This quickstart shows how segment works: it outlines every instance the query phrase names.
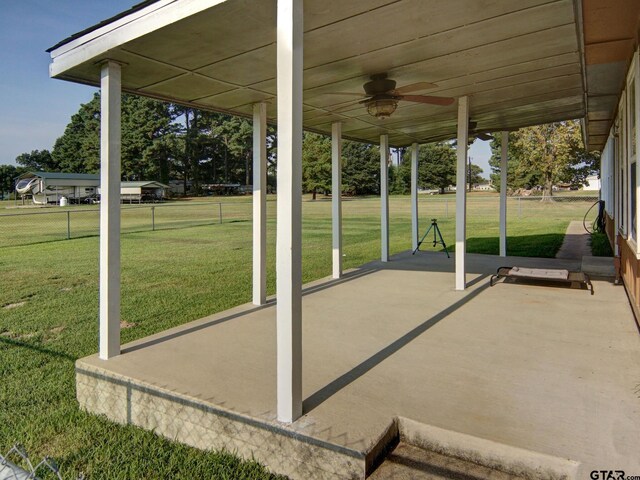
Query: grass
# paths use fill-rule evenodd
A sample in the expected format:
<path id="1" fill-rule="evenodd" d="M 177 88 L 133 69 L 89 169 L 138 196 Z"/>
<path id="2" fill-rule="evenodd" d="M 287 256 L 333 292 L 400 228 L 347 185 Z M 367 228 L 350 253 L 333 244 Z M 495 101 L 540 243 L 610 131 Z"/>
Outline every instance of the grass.
<path id="1" fill-rule="evenodd" d="M 613 257 L 613 253 L 611 245 L 607 236 L 605 233 L 595 232 L 591 235 L 591 248 L 593 256 Z"/>
<path id="2" fill-rule="evenodd" d="M 257 479 L 276 478 L 256 463 L 240 461 L 229 452 L 202 452 L 170 441 L 135 427 L 116 425 L 103 418 L 80 411 L 75 400 L 74 361 L 97 351 L 98 327 L 98 237 L 88 236 L 67 241 L 45 241 L 32 245 L 0 247 L 0 275 L 3 280 L 0 299 L 0 453 L 4 453 L 16 442 L 22 442 L 35 460 L 47 454 L 57 460 L 68 479 L 82 471 L 91 479 L 112 478 L 238 478 Z M 147 218 L 148 210 L 137 209 L 123 214 L 123 227 L 130 232 L 122 236 L 122 319 L 130 326 L 122 331 L 123 343 L 250 301 L 251 271 L 251 230 L 249 197 L 222 200 L 229 203 L 225 223 L 176 228 L 202 221 L 195 212 L 201 207 L 173 207 L 181 223 L 153 232 L 146 227 L 132 228 Z M 528 201 L 526 205 L 509 204 L 509 255 L 555 256 L 569 221 L 581 218 L 588 206 L 585 202 L 552 204 Z M 379 203 L 376 198 L 344 200 L 344 268 L 355 267 L 379 257 Z M 330 201 L 322 200 L 303 204 L 303 280 L 307 282 L 331 274 L 331 234 Z M 495 254 L 498 250 L 497 197 L 471 197 L 468 210 L 468 251 Z M 453 250 L 455 221 L 453 197 L 421 197 L 421 229 L 427 229 L 429 217 L 437 217 L 444 237 Z M 410 248 L 410 206 L 408 197 L 391 197 L 390 247 L 393 254 Z M 275 202 L 268 201 L 268 291 L 275 293 Z M 37 232 L 38 221 L 11 226 L 11 235 L 23 228 L 22 234 Z M 210 213 L 211 203 L 201 208 Z M 0 231 L 6 232 L 0 216 Z"/>

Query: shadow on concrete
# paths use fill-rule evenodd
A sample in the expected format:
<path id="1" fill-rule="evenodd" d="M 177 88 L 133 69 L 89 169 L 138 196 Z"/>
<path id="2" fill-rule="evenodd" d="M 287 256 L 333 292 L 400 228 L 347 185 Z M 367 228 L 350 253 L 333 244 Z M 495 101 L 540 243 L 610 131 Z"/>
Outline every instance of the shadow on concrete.
<path id="1" fill-rule="evenodd" d="M 308 413 L 328 399 L 336 393 L 350 384 L 374 368 L 451 314 L 472 300 L 489 287 L 488 282 L 468 294 L 463 298 L 441 311 L 413 329 L 349 371 L 345 373 L 308 397 L 303 402 L 303 412 Z M 485 274 L 482 278 L 486 278 Z"/>
<path id="2" fill-rule="evenodd" d="M 174 339 L 233 320 L 263 309 L 273 307 L 277 303 L 275 297 L 267 299 L 266 305 L 257 306 L 219 318 L 214 319 L 175 331 L 171 333 L 155 338 L 123 348 L 121 352 L 123 354 L 129 353 Z M 376 272 L 378 269 L 372 268 L 370 269 L 361 269 L 346 273 L 341 279 L 325 281 L 317 285 L 311 285 L 304 288 L 302 294 L 303 296 L 315 293 L 319 291 L 334 287 Z"/>
<path id="3" fill-rule="evenodd" d="M 121 352 L 123 354 L 130 353 L 138 350 L 156 345 L 186 335 L 239 318 L 246 315 L 271 306 L 276 303 L 273 300 L 262 306 L 258 306 L 220 318 L 218 318 L 185 328 L 175 332 L 168 334 L 143 342 L 123 348 Z"/>

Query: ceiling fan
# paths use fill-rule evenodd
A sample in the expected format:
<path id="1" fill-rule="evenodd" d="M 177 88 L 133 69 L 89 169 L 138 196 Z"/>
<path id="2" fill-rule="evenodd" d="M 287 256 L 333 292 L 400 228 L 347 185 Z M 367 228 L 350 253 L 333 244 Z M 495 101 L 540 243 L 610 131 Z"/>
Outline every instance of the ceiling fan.
<path id="1" fill-rule="evenodd" d="M 493 140 L 494 136 L 490 133 L 481 131 L 476 133 L 477 121 L 469 120 L 468 131 L 469 129 L 469 137 L 471 142 L 476 138 L 484 141 L 488 141 Z"/>
<path id="2" fill-rule="evenodd" d="M 408 95 L 410 93 L 436 87 L 437 85 L 427 82 L 420 82 L 396 88 L 396 81 L 389 78 L 386 73 L 371 75 L 370 80 L 363 85 L 364 93 L 336 92 L 332 92 L 332 94 L 339 95 L 345 95 L 365 97 L 363 100 L 358 100 L 357 103 L 365 105 L 369 114 L 379 119 L 384 119 L 389 117 L 396 109 L 399 101 L 407 101 L 419 103 L 445 106 L 450 105 L 456 100 L 450 97 L 446 97 L 419 95 Z M 352 104 L 341 107 L 332 111 L 337 112 L 347 109 L 352 108 Z"/>
<path id="3" fill-rule="evenodd" d="M 494 140 L 496 131 L 494 130 L 477 130 L 477 126 L 478 122 L 470 119 L 468 128 L 469 140 L 470 145 L 475 139 L 479 139 L 485 141 L 489 141 Z M 501 132 L 503 131 L 510 132 L 517 131 L 519 128 L 501 128 L 497 131 Z"/>

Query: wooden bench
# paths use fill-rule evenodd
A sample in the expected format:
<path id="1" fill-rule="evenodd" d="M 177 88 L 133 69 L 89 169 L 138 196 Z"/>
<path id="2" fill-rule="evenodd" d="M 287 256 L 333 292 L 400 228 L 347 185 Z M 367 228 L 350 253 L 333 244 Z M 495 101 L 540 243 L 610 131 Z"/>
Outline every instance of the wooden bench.
<path id="1" fill-rule="evenodd" d="M 572 288 L 581 288 L 586 287 L 593 296 L 594 292 L 593 285 L 588 275 L 582 272 L 573 272 L 563 269 L 547 269 L 520 267 L 501 267 L 497 269 L 497 273 L 491 276 L 490 281 L 490 286 L 494 286 L 500 278 L 509 279 L 516 281 L 521 280 L 526 282 L 552 284 L 559 284 L 568 285 Z"/>

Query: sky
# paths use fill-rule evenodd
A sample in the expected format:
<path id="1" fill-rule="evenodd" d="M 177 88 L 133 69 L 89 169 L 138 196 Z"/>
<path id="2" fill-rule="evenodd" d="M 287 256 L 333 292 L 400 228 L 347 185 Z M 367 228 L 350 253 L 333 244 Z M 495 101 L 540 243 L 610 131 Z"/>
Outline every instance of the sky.
<path id="1" fill-rule="evenodd" d="M 140 0 L 0 0 L 0 64 L 0 164 L 15 164 L 15 158 L 22 153 L 45 149 L 51 150 L 57 138 L 62 135 L 66 126 L 81 104 L 89 101 L 96 89 L 88 86 L 48 78 L 49 55 L 45 50 L 72 34 L 82 30 L 129 8 Z M 473 163 L 480 165 L 484 171 L 483 176 L 488 177 L 490 170 L 487 162 L 491 155 L 488 142 L 475 141 L 470 150 Z"/>

